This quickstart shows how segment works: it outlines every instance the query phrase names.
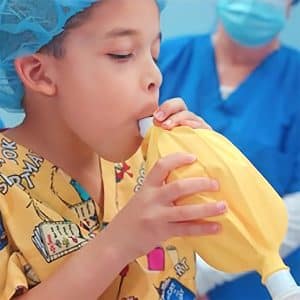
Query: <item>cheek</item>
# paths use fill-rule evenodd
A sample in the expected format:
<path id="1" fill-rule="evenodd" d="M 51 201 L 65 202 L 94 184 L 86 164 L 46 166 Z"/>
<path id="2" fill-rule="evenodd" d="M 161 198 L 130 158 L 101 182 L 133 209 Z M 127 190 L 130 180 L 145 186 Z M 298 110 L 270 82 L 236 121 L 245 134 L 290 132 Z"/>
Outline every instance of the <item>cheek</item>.
<path id="1" fill-rule="evenodd" d="M 132 69 L 119 70 L 105 64 L 99 65 L 94 64 L 94 66 L 81 66 L 73 67 L 66 72 L 61 72 L 62 75 L 60 79 L 62 83 L 59 87 L 59 97 L 62 101 L 62 110 L 68 119 L 68 122 L 77 122 L 82 126 L 94 127 L 95 126 L 99 127 L 104 126 L 108 129 L 114 129 L 124 125 L 123 124 L 128 121 L 138 117 L 139 106 L 141 102 L 139 94 L 140 94 L 138 87 L 137 77 Z M 80 68 L 81 72 L 77 72 Z"/>

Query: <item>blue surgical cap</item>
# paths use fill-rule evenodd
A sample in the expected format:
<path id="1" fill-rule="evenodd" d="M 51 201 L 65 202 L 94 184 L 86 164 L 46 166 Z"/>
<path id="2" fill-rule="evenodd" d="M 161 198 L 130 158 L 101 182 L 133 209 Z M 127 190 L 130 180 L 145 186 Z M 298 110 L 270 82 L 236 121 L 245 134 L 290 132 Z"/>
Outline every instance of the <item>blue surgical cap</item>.
<path id="1" fill-rule="evenodd" d="M 71 17 L 89 7 L 94 3 L 102 0 L 1 0 L 0 3 L 0 101 L 0 108 L 8 112 L 23 112 L 22 103 L 24 92 L 23 86 L 15 70 L 14 61 L 18 57 L 35 53 L 63 31 L 66 23 Z M 164 8 L 166 0 L 156 0 L 160 10 Z"/>

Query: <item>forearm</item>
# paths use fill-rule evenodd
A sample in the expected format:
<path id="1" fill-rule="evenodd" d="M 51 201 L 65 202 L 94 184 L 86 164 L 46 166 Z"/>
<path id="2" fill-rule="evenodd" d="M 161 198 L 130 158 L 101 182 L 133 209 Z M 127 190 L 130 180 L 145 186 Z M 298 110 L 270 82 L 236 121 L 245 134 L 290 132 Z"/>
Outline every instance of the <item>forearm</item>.
<path id="1" fill-rule="evenodd" d="M 129 263 L 125 257 L 122 257 L 120 249 L 116 245 L 112 245 L 104 233 L 102 233 L 67 260 L 51 277 L 40 284 L 36 287 L 30 290 L 25 294 L 17 298 L 19 300 L 35 300 L 46 299 L 50 300 L 65 299 L 97 299 L 110 285 L 124 267 Z"/>

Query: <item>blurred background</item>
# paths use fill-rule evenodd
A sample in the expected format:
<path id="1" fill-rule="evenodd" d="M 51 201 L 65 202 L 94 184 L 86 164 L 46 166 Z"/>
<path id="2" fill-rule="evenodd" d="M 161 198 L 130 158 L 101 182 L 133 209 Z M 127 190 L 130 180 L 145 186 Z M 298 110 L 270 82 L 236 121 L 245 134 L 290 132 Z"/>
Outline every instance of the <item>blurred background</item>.
<path id="1" fill-rule="evenodd" d="M 187 34 L 204 33 L 209 32 L 214 30 L 216 24 L 215 7 L 216 0 L 168 0 L 168 5 L 162 16 L 162 29 L 164 38 L 170 38 L 175 36 Z M 291 13 L 290 19 L 282 35 L 283 42 L 292 46 L 297 47 L 300 51 L 300 5 L 297 5 Z M 16 119 L 23 118 L 19 115 L 11 115 L 6 125 L 7 127 L 14 123 Z M 6 113 L 0 110 L 0 116 L 2 116 Z"/>
<path id="2" fill-rule="evenodd" d="M 168 0 L 168 5 L 162 16 L 162 27 L 164 38 L 167 38 L 179 35 L 188 34 L 203 33 L 211 31 L 214 29 L 216 23 L 215 10 L 215 6 L 216 0 Z M 300 49 L 300 4 L 295 7 L 291 13 L 290 19 L 282 36 L 282 40 L 286 43 Z"/>

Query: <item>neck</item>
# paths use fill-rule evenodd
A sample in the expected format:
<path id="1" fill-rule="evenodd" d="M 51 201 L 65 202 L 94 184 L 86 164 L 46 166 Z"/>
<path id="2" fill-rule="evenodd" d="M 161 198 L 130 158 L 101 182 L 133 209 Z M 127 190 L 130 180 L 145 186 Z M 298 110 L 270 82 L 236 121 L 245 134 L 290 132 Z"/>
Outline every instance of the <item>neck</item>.
<path id="1" fill-rule="evenodd" d="M 99 156 L 88 146 L 81 141 L 66 125 L 57 113 L 49 107 L 46 108 L 38 105 L 31 105 L 35 100 L 26 102 L 26 117 L 22 125 L 16 128 L 6 131 L 5 135 L 20 144 L 44 157 L 52 163 L 60 168 L 83 186 L 95 200 L 98 200 L 101 194 L 101 173 L 99 161 Z M 39 99 L 40 103 L 44 102 Z M 39 101 L 36 98 L 35 102 Z"/>
<path id="2" fill-rule="evenodd" d="M 225 62 L 231 65 L 236 65 L 249 66 L 249 68 L 254 68 L 260 64 L 265 58 L 276 50 L 280 47 L 280 43 L 277 38 L 273 40 L 268 44 L 258 48 L 250 48 L 242 46 L 233 41 L 228 35 L 225 31 L 222 25 L 219 25 L 218 29 L 214 37 L 214 42 L 216 54 L 220 61 Z"/>

